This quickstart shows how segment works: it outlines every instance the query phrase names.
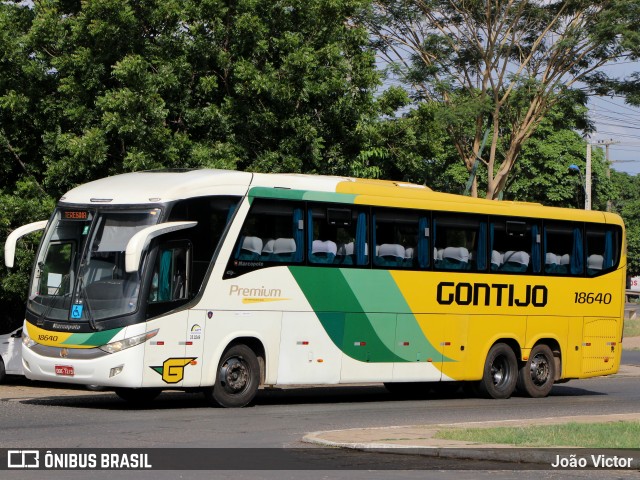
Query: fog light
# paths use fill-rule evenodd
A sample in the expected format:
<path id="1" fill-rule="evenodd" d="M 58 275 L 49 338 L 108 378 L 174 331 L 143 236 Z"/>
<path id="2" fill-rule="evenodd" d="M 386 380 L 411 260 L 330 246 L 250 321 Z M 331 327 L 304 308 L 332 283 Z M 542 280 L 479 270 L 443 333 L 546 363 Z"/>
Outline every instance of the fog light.
<path id="1" fill-rule="evenodd" d="M 121 365 L 113 368 L 111 368 L 109 376 L 110 378 L 115 376 L 121 373 L 124 367 L 124 365 Z"/>

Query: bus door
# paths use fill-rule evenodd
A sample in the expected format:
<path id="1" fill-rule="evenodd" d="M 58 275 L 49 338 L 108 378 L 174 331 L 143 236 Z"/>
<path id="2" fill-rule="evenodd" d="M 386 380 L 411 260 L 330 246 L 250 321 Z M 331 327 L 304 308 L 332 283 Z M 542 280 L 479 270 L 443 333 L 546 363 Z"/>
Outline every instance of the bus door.
<path id="1" fill-rule="evenodd" d="M 149 299 L 148 311 L 152 317 L 159 317 L 149 322 L 149 329 L 158 329 L 158 334 L 148 342 L 145 352 L 145 367 L 143 375 L 144 386 L 163 387 L 176 387 L 184 385 L 185 374 L 196 364 L 198 357 L 193 349 L 194 340 L 189 338 L 191 330 L 196 336 L 197 326 L 204 327 L 204 323 L 188 322 L 194 315 L 186 309 L 179 309 L 190 299 L 190 244 L 185 241 L 165 243 L 159 246 L 154 267 Z M 202 331 L 201 333 L 196 345 L 201 345 Z"/>
<path id="2" fill-rule="evenodd" d="M 149 328 L 158 329 L 158 334 L 147 342 L 145 349 L 143 380 L 143 387 L 175 387 L 183 385 L 184 372 L 193 360 L 187 355 L 186 348 L 185 334 L 189 313 L 187 309 L 165 316 L 149 325 Z"/>
<path id="3" fill-rule="evenodd" d="M 186 333 L 184 338 L 185 344 L 184 373 L 184 382 L 183 386 L 190 387 L 200 386 L 201 379 L 204 349 L 205 329 L 208 321 L 213 315 L 212 311 L 190 310 L 188 319 Z"/>

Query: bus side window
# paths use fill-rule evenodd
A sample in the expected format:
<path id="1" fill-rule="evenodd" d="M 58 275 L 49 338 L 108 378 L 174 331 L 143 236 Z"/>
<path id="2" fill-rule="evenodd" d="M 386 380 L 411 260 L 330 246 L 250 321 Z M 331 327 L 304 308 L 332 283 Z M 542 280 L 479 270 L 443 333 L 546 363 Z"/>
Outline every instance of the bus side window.
<path id="1" fill-rule="evenodd" d="M 435 269 L 440 270 L 487 271 L 487 226 L 486 217 L 445 213 L 434 215 L 433 224 L 433 236 L 432 240 L 434 245 Z"/>
<path id="2" fill-rule="evenodd" d="M 254 265 L 266 263 L 301 263 L 304 259 L 304 231 L 303 206 L 293 202 L 276 201 L 259 199 L 255 201 L 245 221 L 239 238 L 234 249 L 233 259 L 239 263 L 245 262 Z"/>
<path id="3" fill-rule="evenodd" d="M 617 248 L 619 235 L 619 229 L 616 227 L 611 227 L 587 224 L 586 229 L 586 271 L 588 276 L 595 276 L 615 268 L 619 259 L 619 252 Z"/>
<path id="4" fill-rule="evenodd" d="M 491 217 L 489 226 L 490 260 L 490 271 L 495 272 L 518 273 L 539 273 L 541 269 L 541 240 L 539 224 L 535 220 L 529 219 L 498 217 Z"/>
<path id="5" fill-rule="evenodd" d="M 351 266 L 363 266 L 368 264 L 367 223 L 367 215 L 363 212 L 340 205 L 335 206 L 324 204 L 310 204 L 307 211 L 308 219 L 308 259 L 311 264 L 320 265 Z"/>
<path id="6" fill-rule="evenodd" d="M 375 251 L 373 259 L 374 266 L 385 268 L 425 268 L 428 264 L 429 243 L 426 228 L 426 214 L 421 217 L 418 212 L 408 210 L 386 209 L 377 209 L 373 215 L 373 228 Z"/>
<path id="7" fill-rule="evenodd" d="M 575 222 L 545 222 L 544 231 L 544 245 L 543 256 L 545 264 L 545 273 L 551 275 L 568 275 L 579 276 L 584 274 L 584 250 L 582 230 L 582 224 Z"/>
<path id="8" fill-rule="evenodd" d="M 180 241 L 181 244 L 161 245 L 158 252 L 153 272 L 151 288 L 149 295 L 149 303 L 173 301 L 188 299 L 189 295 L 189 267 L 190 247 Z"/>

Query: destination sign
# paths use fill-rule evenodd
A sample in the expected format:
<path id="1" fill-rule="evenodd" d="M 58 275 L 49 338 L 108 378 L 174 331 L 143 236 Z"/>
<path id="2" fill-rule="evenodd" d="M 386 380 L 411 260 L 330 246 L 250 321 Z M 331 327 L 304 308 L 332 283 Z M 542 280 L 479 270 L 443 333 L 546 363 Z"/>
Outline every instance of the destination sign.
<path id="1" fill-rule="evenodd" d="M 89 211 L 73 210 L 66 210 L 62 212 L 62 218 L 65 220 L 71 220 L 84 221 L 89 218 Z"/>

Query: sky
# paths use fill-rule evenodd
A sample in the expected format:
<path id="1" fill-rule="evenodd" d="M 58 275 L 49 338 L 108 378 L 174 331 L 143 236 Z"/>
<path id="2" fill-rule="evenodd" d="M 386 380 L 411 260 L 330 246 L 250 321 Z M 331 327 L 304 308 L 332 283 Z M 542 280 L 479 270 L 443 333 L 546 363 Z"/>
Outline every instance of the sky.
<path id="1" fill-rule="evenodd" d="M 640 174 L 640 108 L 627 105 L 623 97 L 591 97 L 589 101 L 589 115 L 597 130 L 590 138 L 592 144 L 607 142 L 611 143 L 609 150 L 609 158 L 612 163 L 611 168 L 620 172 L 624 172 L 634 175 Z M 625 77 L 635 71 L 640 71 L 640 62 L 626 62 L 607 68 L 606 72 Z"/>

